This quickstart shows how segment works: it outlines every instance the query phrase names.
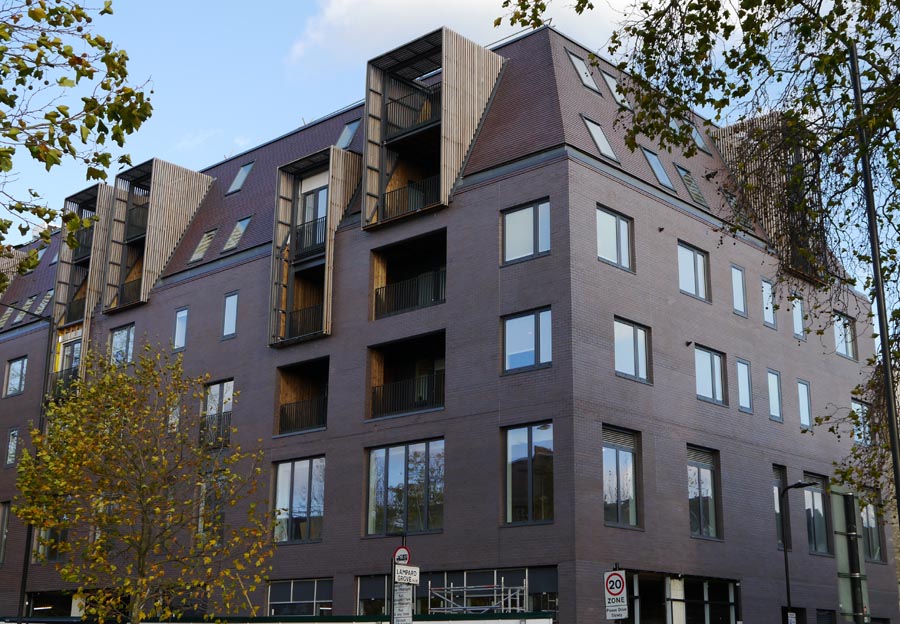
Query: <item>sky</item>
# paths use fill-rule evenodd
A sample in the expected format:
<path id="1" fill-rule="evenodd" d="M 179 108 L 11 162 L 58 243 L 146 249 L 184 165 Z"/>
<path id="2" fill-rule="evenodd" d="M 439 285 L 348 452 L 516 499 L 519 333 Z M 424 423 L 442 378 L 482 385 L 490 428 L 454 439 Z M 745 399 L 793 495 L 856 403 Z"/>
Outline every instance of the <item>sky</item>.
<path id="1" fill-rule="evenodd" d="M 505 25 L 496 29 L 492 22 L 504 13 L 501 0 L 264 0 L 256 4 L 231 0 L 153 0 L 114 0 L 113 15 L 95 19 L 94 30 L 128 52 L 131 82 L 152 90 L 153 115 L 136 134 L 127 138 L 126 149 L 135 165 L 155 157 L 198 171 L 364 98 L 366 61 L 444 25 L 485 46 L 521 31 Z M 598 0 L 595 9 L 579 17 L 561 0 L 549 7 L 554 26 L 592 50 L 602 52 L 626 2 L 622 0 Z M 65 198 L 93 184 L 85 180 L 85 168 L 76 162 L 67 162 L 48 173 L 26 161 L 21 157 L 13 190 L 22 196 L 27 188 L 36 189 L 50 207 L 61 208 Z M 30 239 L 13 233 L 8 242 L 18 243 Z"/>

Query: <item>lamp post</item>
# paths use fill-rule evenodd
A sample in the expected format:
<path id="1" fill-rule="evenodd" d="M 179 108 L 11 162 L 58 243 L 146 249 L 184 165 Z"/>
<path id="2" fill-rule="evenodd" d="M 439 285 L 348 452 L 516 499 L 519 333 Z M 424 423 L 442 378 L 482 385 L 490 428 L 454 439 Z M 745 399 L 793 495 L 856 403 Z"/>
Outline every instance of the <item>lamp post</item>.
<path id="1" fill-rule="evenodd" d="M 788 544 L 789 526 L 785 504 L 785 495 L 787 491 L 811 486 L 816 484 L 811 482 L 799 481 L 790 485 L 781 488 L 779 494 L 779 507 L 781 511 L 782 543 L 782 548 L 784 557 L 785 581 L 787 608 L 787 624 L 796 624 L 796 620 L 791 623 L 792 608 L 790 579 L 788 549 Z"/>

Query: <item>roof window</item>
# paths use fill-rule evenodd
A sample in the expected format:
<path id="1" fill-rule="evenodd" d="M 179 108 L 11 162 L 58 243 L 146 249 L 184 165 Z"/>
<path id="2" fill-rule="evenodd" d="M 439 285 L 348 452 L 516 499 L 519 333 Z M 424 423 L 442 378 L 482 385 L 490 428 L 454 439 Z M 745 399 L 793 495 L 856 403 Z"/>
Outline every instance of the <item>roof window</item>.
<path id="1" fill-rule="evenodd" d="M 231 250 L 237 247 L 252 217 L 247 217 L 237 221 L 237 222 L 222 249 L 223 252 Z"/>
<path id="2" fill-rule="evenodd" d="M 204 233 L 197 245 L 189 261 L 191 263 L 202 260 L 214 237 L 217 231 L 218 230 L 214 229 Z"/>
<path id="3" fill-rule="evenodd" d="M 630 109 L 631 107 L 627 99 L 619 88 L 617 79 L 613 76 L 605 72 L 601 72 L 605 82 L 616 100 L 621 106 Z"/>
<path id="4" fill-rule="evenodd" d="M 601 154 L 613 160 L 618 160 L 601 127 L 598 123 L 584 117 L 584 121 L 595 143 Z"/>
<path id="5" fill-rule="evenodd" d="M 34 314 L 39 315 L 43 313 L 54 293 L 54 289 L 49 289 L 45 294 L 34 311 Z"/>
<path id="6" fill-rule="evenodd" d="M 335 145 L 337 148 L 345 149 L 349 146 L 353 138 L 360 123 L 361 119 L 357 119 L 350 122 L 345 125 Z"/>
<path id="7" fill-rule="evenodd" d="M 14 308 L 6 305 L 5 310 L 0 318 L 0 328 L 2 328 L 6 323 L 14 310 Z M 13 302 L 10 306 L 16 306 L 17 302 Z"/>
<path id="8" fill-rule="evenodd" d="M 254 165 L 255 161 L 250 162 L 245 164 L 240 168 L 227 192 L 229 194 L 241 190 L 243 185 Z"/>
<path id="9" fill-rule="evenodd" d="M 683 181 L 686 188 L 693 200 L 700 205 L 708 207 L 708 205 L 696 181 L 688 170 L 676 164 L 675 167 Z"/>
<path id="10" fill-rule="evenodd" d="M 658 155 L 643 147 L 642 150 L 656 177 L 660 184 L 674 191 L 674 187 L 664 168 L 662 163 Z"/>
<path id="11" fill-rule="evenodd" d="M 601 92 L 597 85 L 586 62 L 581 58 L 570 52 L 568 54 L 584 86 L 585 86 L 599 93 Z"/>

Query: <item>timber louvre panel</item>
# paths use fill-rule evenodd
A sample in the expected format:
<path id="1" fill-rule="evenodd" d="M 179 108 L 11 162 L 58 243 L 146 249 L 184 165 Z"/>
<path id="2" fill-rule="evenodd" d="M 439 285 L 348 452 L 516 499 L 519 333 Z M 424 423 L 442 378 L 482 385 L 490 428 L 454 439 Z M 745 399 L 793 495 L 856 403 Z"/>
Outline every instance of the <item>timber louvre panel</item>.
<path id="1" fill-rule="evenodd" d="M 333 298 L 334 254 L 335 234 L 345 209 L 349 205 L 361 174 L 361 156 L 333 146 L 331 146 L 329 156 L 328 193 L 327 226 L 325 245 L 325 277 L 323 311 L 323 333 L 327 335 L 331 333 Z"/>
<path id="2" fill-rule="evenodd" d="M 269 326 L 270 343 L 274 343 L 281 339 L 286 333 L 287 297 L 287 288 L 290 266 L 290 240 L 291 218 L 293 207 L 293 184 L 294 176 L 279 168 L 277 183 L 277 194 L 275 215 L 272 263 L 270 328 Z"/>

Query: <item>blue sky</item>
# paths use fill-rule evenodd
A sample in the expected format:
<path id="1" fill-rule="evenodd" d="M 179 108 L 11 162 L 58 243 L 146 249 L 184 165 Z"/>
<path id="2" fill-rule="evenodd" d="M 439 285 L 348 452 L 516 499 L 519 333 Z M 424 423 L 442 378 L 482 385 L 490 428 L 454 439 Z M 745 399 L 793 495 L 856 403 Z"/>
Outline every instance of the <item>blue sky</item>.
<path id="1" fill-rule="evenodd" d="M 480 44 L 489 44 L 517 31 L 508 27 L 493 28 L 493 19 L 502 14 L 501 0 L 274 0 L 255 3 L 233 1 L 116 0 L 113 15 L 96 19 L 95 30 L 129 52 L 129 73 L 136 85 L 146 81 L 153 92 L 154 115 L 125 145 L 135 164 L 156 157 L 193 169 L 201 169 L 292 130 L 304 124 L 363 98 L 366 60 L 444 24 Z M 35 188 L 50 207 L 60 208 L 65 197 L 91 185 L 84 179 L 85 168 L 71 161 L 47 174 L 22 158 L 15 189 Z M 591 14 L 579 17 L 562 4 L 552 6 L 555 26 L 594 50 L 604 47 L 618 13 L 601 0 Z M 15 234 L 9 242 L 28 240 Z"/>

